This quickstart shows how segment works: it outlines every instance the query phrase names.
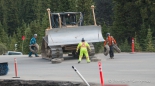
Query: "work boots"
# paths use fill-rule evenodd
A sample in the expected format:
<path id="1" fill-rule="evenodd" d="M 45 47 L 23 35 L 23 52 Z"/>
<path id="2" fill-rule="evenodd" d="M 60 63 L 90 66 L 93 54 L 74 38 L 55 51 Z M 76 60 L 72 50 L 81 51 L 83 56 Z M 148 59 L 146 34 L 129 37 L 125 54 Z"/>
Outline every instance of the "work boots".
<path id="1" fill-rule="evenodd" d="M 78 61 L 78 65 L 80 62 L 81 61 Z"/>
<path id="2" fill-rule="evenodd" d="M 78 65 L 80 62 L 82 61 L 78 61 Z M 90 63 L 90 61 L 87 61 L 87 63 Z"/>
<path id="3" fill-rule="evenodd" d="M 110 57 L 110 59 L 114 59 L 114 57 Z"/>

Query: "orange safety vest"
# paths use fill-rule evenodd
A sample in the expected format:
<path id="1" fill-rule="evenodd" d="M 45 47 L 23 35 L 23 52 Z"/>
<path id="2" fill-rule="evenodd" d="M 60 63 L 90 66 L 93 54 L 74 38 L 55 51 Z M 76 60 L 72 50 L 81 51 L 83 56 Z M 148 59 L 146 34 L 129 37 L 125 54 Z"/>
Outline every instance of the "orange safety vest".
<path id="1" fill-rule="evenodd" d="M 82 42 L 81 48 L 86 48 L 86 46 L 85 42 Z"/>
<path id="2" fill-rule="evenodd" d="M 110 47 L 113 43 L 116 44 L 116 40 L 111 36 L 108 36 L 104 43 L 104 47 L 107 43 Z"/>
<path id="3" fill-rule="evenodd" d="M 78 45 L 76 50 L 78 50 L 80 48 L 81 49 L 85 49 L 89 48 L 90 50 L 90 47 L 88 43 L 86 42 L 80 42 Z"/>

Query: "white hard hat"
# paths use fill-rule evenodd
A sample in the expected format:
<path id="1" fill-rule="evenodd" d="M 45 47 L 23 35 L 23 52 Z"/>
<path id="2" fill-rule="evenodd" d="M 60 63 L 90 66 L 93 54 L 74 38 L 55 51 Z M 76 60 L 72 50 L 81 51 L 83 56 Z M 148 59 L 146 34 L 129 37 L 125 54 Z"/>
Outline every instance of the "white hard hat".
<path id="1" fill-rule="evenodd" d="M 107 33 L 106 36 L 110 36 L 110 33 Z"/>
<path id="2" fill-rule="evenodd" d="M 34 36 L 37 36 L 37 34 L 34 34 Z"/>

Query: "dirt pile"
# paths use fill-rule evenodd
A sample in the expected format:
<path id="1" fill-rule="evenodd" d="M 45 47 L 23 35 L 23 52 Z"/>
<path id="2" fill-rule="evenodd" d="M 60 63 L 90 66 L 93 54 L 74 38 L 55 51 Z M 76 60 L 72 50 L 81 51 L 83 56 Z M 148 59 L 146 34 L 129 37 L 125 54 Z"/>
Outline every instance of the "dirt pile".
<path id="1" fill-rule="evenodd" d="M 0 86 L 88 86 L 84 83 L 80 82 L 76 82 L 62 81 L 51 81 L 47 80 L 49 81 L 39 80 L 0 80 Z M 89 82 L 90 86 L 101 86 L 94 83 L 90 83 Z"/>

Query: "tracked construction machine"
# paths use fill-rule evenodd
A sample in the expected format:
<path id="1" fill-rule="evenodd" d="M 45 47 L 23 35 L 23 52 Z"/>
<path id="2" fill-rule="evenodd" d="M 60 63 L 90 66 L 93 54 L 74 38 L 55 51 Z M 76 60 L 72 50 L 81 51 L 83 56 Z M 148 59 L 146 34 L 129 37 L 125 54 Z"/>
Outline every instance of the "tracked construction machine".
<path id="1" fill-rule="evenodd" d="M 69 12 L 55 13 L 51 13 L 49 8 L 47 9 L 49 18 L 49 21 L 50 27 L 46 29 L 45 34 L 45 35 L 43 38 L 41 49 L 41 52 L 42 58 L 48 59 L 50 60 L 56 58 L 63 58 L 63 53 L 67 52 L 68 53 L 72 53 L 73 58 L 78 56 L 76 53 L 76 48 L 79 42 L 81 42 L 82 37 L 83 38 L 89 43 L 91 48 L 91 52 L 89 52 L 89 56 L 94 56 L 95 54 L 95 49 L 93 44 L 91 43 L 98 42 L 103 42 L 104 40 L 104 39 L 101 33 L 101 26 L 97 26 L 96 23 L 94 11 L 94 6 L 90 6 L 92 7 L 93 17 L 91 18 L 94 18 L 94 25 L 83 26 L 83 16 L 81 12 Z"/>

